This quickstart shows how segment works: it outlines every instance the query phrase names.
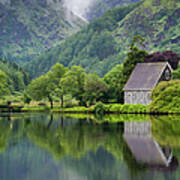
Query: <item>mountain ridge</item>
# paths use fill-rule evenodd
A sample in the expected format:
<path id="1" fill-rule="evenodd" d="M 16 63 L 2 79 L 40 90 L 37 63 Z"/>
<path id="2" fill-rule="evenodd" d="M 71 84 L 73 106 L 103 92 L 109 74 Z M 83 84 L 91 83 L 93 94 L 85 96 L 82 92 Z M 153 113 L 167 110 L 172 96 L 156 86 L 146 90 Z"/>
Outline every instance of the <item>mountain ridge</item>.
<path id="1" fill-rule="evenodd" d="M 63 5 L 59 2 L 57 6 L 50 1 L 45 0 L 43 1 L 33 1 L 21 0 L 9 1 L 9 3 L 1 3 L 4 1 L 0 0 L 0 26 L 2 27 L 0 30 L 0 54 L 1 58 L 6 59 L 20 63 L 22 63 L 31 59 L 37 55 L 43 52 L 47 49 L 58 44 L 63 40 L 79 30 L 86 24 L 83 20 L 76 16 L 71 12 L 67 12 L 67 9 L 64 9 Z"/>
<path id="2" fill-rule="evenodd" d="M 145 38 L 146 49 L 151 53 L 159 51 L 164 51 L 171 50 L 180 55 L 180 31 L 179 33 L 180 25 L 180 3 L 176 0 L 171 1 L 169 4 L 167 0 L 145 0 L 133 5 L 113 9 L 106 13 L 100 18 L 93 21 L 86 27 L 82 30 L 69 38 L 59 46 L 50 50 L 45 54 L 43 54 L 35 59 L 30 63 L 26 65 L 33 75 L 33 76 L 37 76 L 50 70 L 50 67 L 57 62 L 64 64 L 65 66 L 80 65 L 85 68 L 89 73 L 97 72 L 98 75 L 102 76 L 110 70 L 117 64 L 122 63 L 125 59 L 134 36 L 139 35 Z"/>

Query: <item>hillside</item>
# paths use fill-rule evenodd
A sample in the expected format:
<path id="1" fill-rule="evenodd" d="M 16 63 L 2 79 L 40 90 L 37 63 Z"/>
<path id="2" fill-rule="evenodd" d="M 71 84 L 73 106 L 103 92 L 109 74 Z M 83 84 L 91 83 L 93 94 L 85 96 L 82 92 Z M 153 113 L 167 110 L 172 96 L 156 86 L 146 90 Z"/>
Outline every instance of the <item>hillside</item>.
<path id="1" fill-rule="evenodd" d="M 0 0 L 0 56 L 1 58 L 6 59 L 20 63 L 30 60 L 37 55 L 58 44 L 63 40 L 79 30 L 85 25 L 84 21 L 76 16 L 72 12 L 68 12 L 62 5 L 61 0 L 57 1 L 41 0 L 10 0 L 8 1 Z"/>
<path id="2" fill-rule="evenodd" d="M 127 52 L 127 48 L 130 42 L 134 36 L 139 35 L 146 39 L 146 48 L 149 52 L 153 53 L 153 52 L 170 50 L 176 52 L 174 53 L 180 54 L 180 1 L 178 0 L 146 0 L 144 3 L 130 13 L 121 21 L 120 21 L 118 26 L 114 32 L 115 38 L 118 44 L 122 49 L 122 51 Z"/>
<path id="3" fill-rule="evenodd" d="M 179 0 L 174 0 L 170 1 L 166 0 L 145 0 L 134 5 L 130 5 L 113 9 L 100 18 L 93 21 L 85 28 L 81 31 L 72 36 L 60 45 L 50 50 L 36 58 L 30 63 L 26 64 L 26 68 L 30 71 L 33 76 L 37 76 L 50 70 L 51 66 L 57 62 L 64 64 L 65 66 L 80 65 L 86 68 L 88 72 L 97 72 L 101 77 L 115 66 L 115 65 L 123 62 L 129 49 L 132 40 L 135 35 L 140 35 L 146 39 L 146 48 L 149 52 L 149 53 L 157 51 L 171 50 L 180 55 L 180 4 Z"/>
<path id="4" fill-rule="evenodd" d="M 92 3 L 88 10 L 85 14 L 85 18 L 89 21 L 91 21 L 96 18 L 100 17 L 107 11 L 118 6 L 123 6 L 134 3 L 140 1 L 138 0 L 109 0 L 111 1 L 107 0 L 97 0 L 93 3 Z"/>
<path id="5" fill-rule="evenodd" d="M 1 59 L 0 60 L 0 70 L 4 72 L 6 74 L 8 83 L 8 87 L 7 87 L 10 91 L 12 93 L 15 91 L 22 91 L 24 90 L 26 85 L 28 85 L 30 81 L 30 77 L 29 73 L 24 70 L 24 69 L 20 67 L 16 64 L 11 62 L 5 61 Z"/>

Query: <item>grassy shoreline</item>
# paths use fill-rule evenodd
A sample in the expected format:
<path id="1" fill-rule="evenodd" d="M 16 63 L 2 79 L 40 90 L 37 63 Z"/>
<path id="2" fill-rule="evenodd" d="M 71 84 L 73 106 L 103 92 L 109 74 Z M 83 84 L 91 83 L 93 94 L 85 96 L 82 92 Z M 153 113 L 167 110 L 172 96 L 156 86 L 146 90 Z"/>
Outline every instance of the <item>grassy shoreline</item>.
<path id="1" fill-rule="evenodd" d="M 60 108 L 59 106 L 55 106 L 52 110 L 49 106 L 45 105 L 44 106 L 36 105 L 27 105 L 23 106 L 13 105 L 2 108 L 0 108 L 0 112 L 49 112 L 54 113 L 73 114 L 102 114 L 100 115 L 107 114 L 150 114 L 154 115 L 169 114 L 180 114 L 180 110 L 179 112 L 174 112 L 169 109 L 168 112 L 164 111 L 151 112 L 149 109 L 149 106 L 139 105 L 141 104 L 136 105 L 130 104 L 123 104 L 125 105 L 119 104 L 106 104 L 98 103 L 95 105 L 90 107 L 86 107 L 80 106 L 68 108 Z"/>

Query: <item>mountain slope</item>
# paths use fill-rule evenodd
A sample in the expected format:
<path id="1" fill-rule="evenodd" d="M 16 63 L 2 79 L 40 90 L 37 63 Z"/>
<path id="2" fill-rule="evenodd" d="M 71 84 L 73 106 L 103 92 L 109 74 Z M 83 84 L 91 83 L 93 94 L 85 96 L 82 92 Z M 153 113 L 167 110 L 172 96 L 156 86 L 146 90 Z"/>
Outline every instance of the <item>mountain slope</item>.
<path id="1" fill-rule="evenodd" d="M 180 0 L 146 0 L 143 4 L 133 11 L 126 16 L 123 20 L 119 22 L 119 25 L 114 32 L 117 41 L 120 47 L 122 47 L 122 51 L 127 51 L 127 47 L 134 36 L 139 35 L 146 39 L 146 47 L 149 52 L 151 52 L 171 50 L 179 54 L 180 54 L 180 30 L 179 32 L 180 26 Z"/>
<path id="2" fill-rule="evenodd" d="M 25 68 L 29 70 L 33 77 L 38 76 L 50 70 L 51 66 L 57 62 L 64 64 L 65 66 L 80 65 L 83 67 L 86 67 L 88 72 L 92 72 L 96 71 L 100 75 L 104 74 L 113 67 L 113 66 L 122 62 L 122 59 L 120 58 L 118 53 L 120 49 L 118 47 L 113 34 L 114 29 L 118 26 L 118 22 L 124 18 L 131 11 L 139 5 L 137 3 L 136 5 L 132 5 L 124 7 L 120 7 L 112 10 L 108 12 L 102 17 L 95 20 L 86 27 L 81 31 L 73 35 L 64 41 L 63 43 L 56 47 L 49 50 L 45 53 L 36 58 L 31 62 L 26 64 Z"/>
<path id="3" fill-rule="evenodd" d="M 140 35 L 146 39 L 146 48 L 150 53 L 157 51 L 172 50 L 180 55 L 180 4 L 179 0 L 145 0 L 134 5 L 130 5 L 125 7 L 116 8 L 108 12 L 102 17 L 94 21 L 81 31 L 72 36 L 60 45 L 39 56 L 30 63 L 26 65 L 26 68 L 31 71 L 33 76 L 37 76 L 50 70 L 51 66 L 57 62 L 64 64 L 65 66 L 80 65 L 87 69 L 88 72 L 97 72 L 101 77 L 116 65 L 123 62 L 129 49 L 132 40 L 135 35 Z"/>
<path id="4" fill-rule="evenodd" d="M 96 18 L 100 17 L 107 11 L 118 6 L 123 6 L 134 3 L 140 1 L 138 0 L 96 0 L 95 2 L 91 4 L 91 5 L 88 9 L 85 15 L 84 15 L 87 20 L 90 21 L 91 21 Z"/>
<path id="5" fill-rule="evenodd" d="M 21 63 L 29 60 L 48 49 L 58 44 L 63 40 L 69 36 L 76 32 L 85 25 L 84 21 L 65 9 L 63 7 L 61 0 L 57 1 L 43 0 L 12 0 L 6 1 L 0 0 L 0 57 L 5 58 L 9 60 L 14 61 Z"/>

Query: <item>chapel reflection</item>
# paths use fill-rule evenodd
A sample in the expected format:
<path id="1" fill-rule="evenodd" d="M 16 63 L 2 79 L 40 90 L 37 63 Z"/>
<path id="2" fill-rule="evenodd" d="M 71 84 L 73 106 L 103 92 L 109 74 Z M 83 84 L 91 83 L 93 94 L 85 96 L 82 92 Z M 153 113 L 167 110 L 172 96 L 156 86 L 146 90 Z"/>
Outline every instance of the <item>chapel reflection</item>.
<path id="1" fill-rule="evenodd" d="M 132 154 L 137 162 L 137 163 L 145 165 L 151 169 L 154 170 L 160 170 L 164 171 L 175 170 L 178 166 L 178 162 L 176 158 L 173 155 L 172 149 L 168 145 L 164 146 L 161 146 L 158 142 L 151 134 L 151 122 L 145 121 L 141 121 L 143 122 L 125 122 L 124 125 L 124 132 L 123 137 Z"/>

